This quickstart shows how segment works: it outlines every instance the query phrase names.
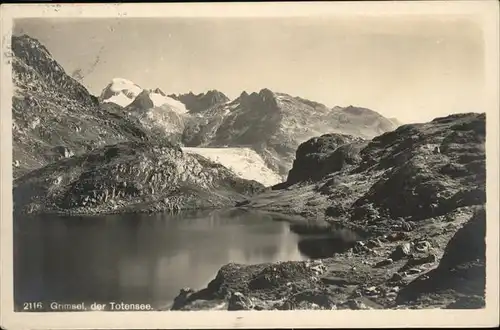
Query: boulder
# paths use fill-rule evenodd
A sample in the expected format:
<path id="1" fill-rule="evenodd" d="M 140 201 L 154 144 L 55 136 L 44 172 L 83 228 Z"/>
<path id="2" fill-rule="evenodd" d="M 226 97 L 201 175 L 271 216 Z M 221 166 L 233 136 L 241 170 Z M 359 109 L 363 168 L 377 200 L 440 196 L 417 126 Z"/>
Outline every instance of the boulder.
<path id="1" fill-rule="evenodd" d="M 412 244 L 408 242 L 405 242 L 405 243 L 398 245 L 394 251 L 391 254 L 390 258 L 393 260 L 399 260 L 405 257 L 407 257 L 411 255 L 412 249 Z"/>
<path id="2" fill-rule="evenodd" d="M 358 300 L 352 299 L 347 301 L 347 305 L 350 309 L 355 310 L 364 310 L 369 309 L 366 305 Z"/>
<path id="3" fill-rule="evenodd" d="M 296 151 L 296 157 L 293 166 L 288 175 L 286 183 L 289 185 L 302 181 L 313 180 L 318 180 L 327 174 L 341 170 L 344 166 L 357 163 L 360 149 L 364 140 L 347 134 L 326 134 L 319 137 L 313 138 L 301 144 Z"/>
<path id="4" fill-rule="evenodd" d="M 173 304 L 170 310 L 177 310 L 181 308 L 187 304 L 191 295 L 195 292 L 193 289 L 189 288 L 185 288 L 181 289 L 179 294 L 176 298 L 175 296 Z"/>
<path id="5" fill-rule="evenodd" d="M 243 310 L 248 310 L 252 309 L 253 305 L 252 301 L 241 293 L 239 292 L 235 292 L 231 294 L 231 295 L 228 302 L 228 310 L 230 311 Z"/>

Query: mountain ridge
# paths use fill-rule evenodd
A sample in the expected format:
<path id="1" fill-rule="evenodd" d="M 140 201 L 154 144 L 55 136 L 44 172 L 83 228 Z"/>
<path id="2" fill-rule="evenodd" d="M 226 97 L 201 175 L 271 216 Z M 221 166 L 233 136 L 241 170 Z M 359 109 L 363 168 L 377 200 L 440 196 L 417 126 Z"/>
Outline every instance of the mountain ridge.
<path id="1" fill-rule="evenodd" d="M 170 97 L 184 103 L 187 108 L 191 114 L 200 113 L 218 104 L 225 103 L 231 100 L 225 95 L 225 94 L 215 89 L 211 90 L 197 94 L 191 92 L 184 94 L 169 94 L 169 98 Z"/>
<path id="2" fill-rule="evenodd" d="M 150 101 L 145 101 L 142 106 L 136 107 L 129 105 L 124 108 L 129 112 L 130 107 L 148 109 L 157 108 L 156 112 L 149 110 L 149 119 L 140 119 L 148 129 L 157 128 L 156 132 L 165 131 L 173 139 L 188 147 L 197 148 L 238 147 L 254 149 L 265 161 L 269 168 L 284 178 L 291 167 L 295 150 L 299 144 L 314 136 L 330 132 L 344 133 L 368 139 L 397 127 L 394 122 L 384 117 L 377 112 L 367 108 L 350 106 L 329 108 L 318 102 L 280 92 L 274 92 L 268 88 L 263 88 L 258 91 L 250 92 L 244 91 L 236 98 L 231 100 L 221 92 L 213 89 L 203 93 L 169 94 L 169 97 L 183 103 L 188 111 L 179 117 L 174 114 L 167 114 L 167 110 L 152 105 Z M 139 96 L 135 95 L 134 103 L 138 103 Z"/>
<path id="3" fill-rule="evenodd" d="M 295 150 L 299 144 L 314 136 L 332 132 L 344 133 L 365 138 L 371 138 L 379 134 L 397 128 L 394 124 L 375 111 L 360 107 L 336 108 L 331 109 L 320 103 L 263 88 L 258 92 L 249 93 L 244 91 L 235 99 L 229 102 L 212 107 L 205 118 L 188 122 L 183 138 L 184 143 L 190 147 L 196 147 L 207 146 L 211 147 L 224 146 L 238 147 L 239 146 L 252 147 L 265 159 L 269 167 L 285 177 L 291 167 Z"/>

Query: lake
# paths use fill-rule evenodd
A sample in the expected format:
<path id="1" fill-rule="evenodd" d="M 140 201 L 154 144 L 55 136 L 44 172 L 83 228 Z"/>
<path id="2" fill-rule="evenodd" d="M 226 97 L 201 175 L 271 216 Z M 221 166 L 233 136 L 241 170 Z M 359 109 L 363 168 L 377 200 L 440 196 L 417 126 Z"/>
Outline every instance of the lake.
<path id="1" fill-rule="evenodd" d="M 290 230 L 286 222 L 273 220 L 269 215 L 241 210 L 226 210 L 186 212 L 175 215 L 169 214 L 146 214 L 112 215 L 90 217 L 46 216 L 28 217 L 14 219 L 14 290 L 16 309 L 21 311 L 26 302 L 44 302 L 45 308 L 50 302 L 67 303 L 77 303 L 84 302 L 86 306 L 95 302 L 103 303 L 116 302 L 151 304 L 155 309 L 169 306 L 184 286 L 199 289 L 204 288 L 215 276 L 220 267 L 230 262 L 249 264 L 280 261 L 308 259 L 299 250 L 299 236 Z"/>

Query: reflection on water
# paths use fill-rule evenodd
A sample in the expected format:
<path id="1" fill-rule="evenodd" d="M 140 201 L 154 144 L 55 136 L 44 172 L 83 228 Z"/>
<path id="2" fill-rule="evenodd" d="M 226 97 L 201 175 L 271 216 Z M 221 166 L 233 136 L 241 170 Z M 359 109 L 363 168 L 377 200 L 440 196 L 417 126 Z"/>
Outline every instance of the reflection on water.
<path id="1" fill-rule="evenodd" d="M 290 231 L 287 223 L 274 221 L 267 215 L 239 210 L 220 211 L 183 213 L 175 215 L 164 214 L 148 215 L 143 214 L 90 217 L 73 217 L 49 216 L 15 219 L 14 255 L 15 265 L 15 299 L 17 307 L 28 301 L 56 301 L 61 303 L 122 301 L 128 303 L 149 303 L 158 308 L 170 303 L 182 287 L 188 286 L 198 289 L 206 286 L 222 265 L 231 262 L 250 264 L 283 260 L 305 260 L 298 249 L 298 236 Z"/>
<path id="2" fill-rule="evenodd" d="M 330 257 L 335 254 L 345 252 L 354 246 L 355 241 L 347 240 L 343 238 L 333 237 L 312 237 L 310 238 L 304 238 L 299 241 L 298 244 L 299 251 L 303 254 L 313 259 L 320 258 L 326 258 Z"/>

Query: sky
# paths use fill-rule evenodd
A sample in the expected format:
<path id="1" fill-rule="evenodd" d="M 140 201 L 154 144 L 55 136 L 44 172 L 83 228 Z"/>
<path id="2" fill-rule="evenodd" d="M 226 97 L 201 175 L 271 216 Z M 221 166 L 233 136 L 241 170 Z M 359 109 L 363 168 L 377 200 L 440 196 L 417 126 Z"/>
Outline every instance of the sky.
<path id="1" fill-rule="evenodd" d="M 421 16 L 403 17 L 356 17 L 332 18 L 326 17 L 278 18 L 83 18 L 19 19 L 15 21 L 14 34 L 27 34 L 41 41 L 70 75 L 78 70 L 83 78 L 81 82 L 93 95 L 99 95 L 113 77 L 129 79 L 144 88 L 160 88 L 167 93 L 198 93 L 213 89 L 220 90 L 231 98 L 237 97 L 242 91 L 253 92 L 265 88 L 321 102 L 330 107 L 351 105 L 369 108 L 389 117 L 394 117 L 405 123 L 428 121 L 437 117 L 459 112 L 484 112 L 484 46 L 481 26 L 466 17 Z"/>

